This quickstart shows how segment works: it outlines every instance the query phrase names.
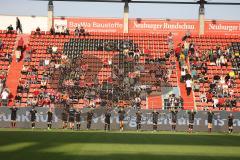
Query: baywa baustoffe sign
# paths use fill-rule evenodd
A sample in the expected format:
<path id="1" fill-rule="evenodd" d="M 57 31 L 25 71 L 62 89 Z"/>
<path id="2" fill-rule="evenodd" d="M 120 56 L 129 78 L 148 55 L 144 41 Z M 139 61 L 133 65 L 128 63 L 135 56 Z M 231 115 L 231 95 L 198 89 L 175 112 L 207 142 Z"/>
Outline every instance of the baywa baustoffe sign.
<path id="1" fill-rule="evenodd" d="M 218 111 L 214 116 L 213 121 L 213 131 L 220 132 L 224 132 L 228 130 L 228 116 L 231 112 L 222 111 Z M 25 108 L 20 108 L 17 112 L 17 120 L 16 118 L 17 123 L 16 128 L 31 128 L 31 121 L 30 113 L 31 107 L 27 107 Z M 105 109 L 103 108 L 98 108 L 93 110 L 94 114 L 92 121 L 92 125 L 91 129 L 103 130 L 104 126 L 104 121 L 105 115 L 104 117 Z M 207 111 L 198 111 L 196 114 L 194 124 L 194 131 L 207 131 Z M 160 113 L 158 121 L 158 130 L 171 130 L 171 114 L 167 111 L 159 111 Z M 136 114 L 137 110 L 133 109 L 126 109 L 127 114 L 126 114 L 124 122 L 125 126 L 125 130 L 136 130 Z M 50 108 L 44 108 L 35 108 L 38 112 L 36 116 L 36 128 L 47 128 L 47 112 Z M 5 128 L 10 127 L 11 117 L 11 110 L 7 107 L 0 107 L 0 127 Z M 188 114 L 184 111 L 179 111 L 177 115 L 177 131 L 186 131 L 188 128 Z M 152 110 L 142 110 L 142 130 L 152 130 Z M 62 128 L 62 122 L 61 117 L 63 110 L 59 108 L 55 108 L 53 112 L 53 128 Z M 111 130 L 118 130 L 119 128 L 118 109 L 116 108 L 111 111 L 112 116 L 111 117 Z M 240 132 L 240 113 L 233 113 L 234 119 L 233 123 L 234 131 Z M 82 110 L 81 121 L 81 129 L 86 129 L 86 112 L 90 109 L 86 108 Z"/>

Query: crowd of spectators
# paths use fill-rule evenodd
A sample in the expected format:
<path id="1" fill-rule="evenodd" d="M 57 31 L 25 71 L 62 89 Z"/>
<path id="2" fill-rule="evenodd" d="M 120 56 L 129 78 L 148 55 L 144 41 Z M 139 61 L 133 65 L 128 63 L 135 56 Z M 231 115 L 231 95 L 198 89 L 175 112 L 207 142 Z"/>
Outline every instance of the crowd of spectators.
<path id="1" fill-rule="evenodd" d="M 234 94 L 234 88 L 236 88 L 236 79 L 239 75 L 239 59 L 239 50 L 235 50 L 233 46 L 229 45 L 225 48 L 218 45 L 214 48 L 207 50 L 200 50 L 190 38 L 188 37 L 184 40 L 183 44 L 179 44 L 175 50 L 175 54 L 179 62 L 181 69 L 181 81 L 186 83 L 187 95 L 190 95 L 192 89 L 196 92 L 200 92 L 200 85 L 208 84 L 208 87 L 201 92 L 200 96 L 201 102 L 212 103 L 214 108 L 224 109 L 228 108 L 232 108 L 236 107 L 237 98 Z M 219 73 L 212 74 L 209 68 L 213 66 L 219 67 Z M 189 66 L 186 64 L 189 60 Z M 221 71 L 223 68 L 224 72 Z"/>
<path id="2" fill-rule="evenodd" d="M 36 86 L 34 91 L 29 94 L 26 105 L 42 106 L 57 105 L 68 107 L 72 104 L 81 104 L 92 107 L 100 105 L 106 106 L 110 103 L 114 105 L 123 100 L 129 102 L 126 104 L 139 109 L 143 100 L 146 100 L 147 95 L 151 93 L 151 86 L 156 85 L 160 87 L 162 82 L 168 83 L 168 78 L 172 73 L 172 68 L 167 69 L 165 64 L 169 59 L 169 55 L 156 59 L 148 56 L 149 50 L 147 49 L 136 48 L 132 42 L 127 40 L 117 41 L 106 41 L 108 40 L 94 43 L 93 49 L 108 51 L 118 51 L 119 54 L 115 55 L 112 59 L 107 59 L 107 62 L 102 61 L 102 67 L 110 68 L 112 72 L 110 77 L 102 82 L 99 81 L 98 72 L 92 71 L 95 69 L 92 63 L 87 63 L 87 57 L 83 56 L 81 51 L 78 55 L 80 56 L 74 56 L 75 53 L 71 51 L 73 45 L 65 45 L 64 52 L 60 51 L 57 46 L 48 46 L 46 52 L 51 55 L 50 58 L 44 59 L 40 59 L 37 66 L 45 68 L 44 69 L 39 76 L 38 67 L 28 64 L 31 60 L 31 55 L 33 51 L 29 48 L 29 56 L 24 57 L 25 64 L 21 73 L 27 77 L 22 80 L 20 80 L 18 88 L 18 96 L 16 101 L 21 102 L 21 94 L 25 93 L 29 93 L 32 84 Z M 147 56 L 145 63 L 139 63 L 140 56 Z M 77 45 L 84 42 L 72 41 L 74 47 L 82 47 Z M 143 76 L 150 78 L 148 83 L 141 80 Z M 54 83 L 51 83 L 57 79 L 58 81 L 57 86 L 52 90 Z M 153 84 L 150 83 L 152 77 L 157 81 Z M 81 29 L 79 30 L 79 36 L 83 35 Z"/>

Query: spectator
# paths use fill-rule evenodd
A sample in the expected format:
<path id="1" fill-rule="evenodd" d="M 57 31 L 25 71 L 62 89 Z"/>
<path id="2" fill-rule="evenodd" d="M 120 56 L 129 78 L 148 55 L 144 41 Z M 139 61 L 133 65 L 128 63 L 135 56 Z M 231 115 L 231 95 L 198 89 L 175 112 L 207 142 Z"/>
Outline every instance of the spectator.
<path id="1" fill-rule="evenodd" d="M 79 31 L 78 27 L 76 27 L 74 33 L 75 36 L 79 36 L 80 30 Z"/>
<path id="2" fill-rule="evenodd" d="M 7 52 L 6 54 L 5 52 L 5 61 L 8 61 L 10 64 L 12 61 L 12 55 L 11 54 Z"/>
<path id="3" fill-rule="evenodd" d="M 193 89 L 195 92 L 199 92 L 200 90 L 200 86 L 198 82 L 196 81 L 194 81 L 193 88 Z"/>
<path id="4" fill-rule="evenodd" d="M 24 42 L 22 37 L 21 37 L 18 42 L 17 48 L 22 52 L 24 48 Z"/>
<path id="5" fill-rule="evenodd" d="M 11 25 L 7 27 L 7 33 L 13 34 L 14 33 L 12 25 Z"/>
<path id="6" fill-rule="evenodd" d="M 196 80 L 198 79 L 197 72 L 197 71 L 194 67 L 191 72 L 191 75 L 195 81 Z"/>
<path id="7" fill-rule="evenodd" d="M 213 100 L 213 108 L 217 108 L 218 106 L 219 101 L 217 97 L 213 97 L 212 102 Z"/>
<path id="8" fill-rule="evenodd" d="M 61 30 L 59 26 L 57 25 L 56 27 L 55 34 L 58 35 L 61 33 Z"/>
<path id="9" fill-rule="evenodd" d="M 54 46 L 52 48 L 52 53 L 57 54 L 58 53 L 57 49 L 58 51 L 58 47 Z"/>
<path id="10" fill-rule="evenodd" d="M 4 81 L 0 79 L 0 92 L 1 94 L 4 87 Z"/>
<path id="11" fill-rule="evenodd" d="M 80 35 L 85 36 L 86 35 L 85 30 L 81 25 L 81 27 L 79 32 L 80 36 L 82 36 Z"/>
<path id="12" fill-rule="evenodd" d="M 23 93 L 23 85 L 21 84 L 20 83 L 17 87 L 17 93 Z"/>
<path id="13" fill-rule="evenodd" d="M 183 82 L 187 79 L 185 79 L 186 75 L 186 70 L 183 68 L 181 68 L 181 77 L 180 81 Z"/>
<path id="14" fill-rule="evenodd" d="M 224 66 L 226 66 L 227 68 L 228 63 L 227 65 L 227 60 L 222 54 L 220 57 L 220 63 L 221 67 Z"/>
<path id="15" fill-rule="evenodd" d="M 18 17 L 16 17 L 16 31 L 20 34 L 24 33 L 23 32 L 22 29 L 22 25 Z"/>
<path id="16" fill-rule="evenodd" d="M 15 52 L 16 62 L 19 62 L 21 58 L 21 51 L 19 47 Z"/>
<path id="17" fill-rule="evenodd" d="M 187 81 L 186 79 L 186 85 L 187 95 L 189 96 L 191 94 L 192 86 L 192 82 L 189 78 Z"/>
<path id="18" fill-rule="evenodd" d="M 47 89 L 47 82 L 44 80 L 41 81 L 40 89 Z"/>
<path id="19" fill-rule="evenodd" d="M 0 39 L 0 50 L 4 49 L 3 48 L 3 43 L 1 37 Z"/>
<path id="20" fill-rule="evenodd" d="M 9 95 L 10 94 L 8 89 L 6 88 L 5 88 L 2 93 L 1 96 L 2 104 L 3 106 L 7 106 L 8 105 L 8 101 Z"/>
<path id="21" fill-rule="evenodd" d="M 200 96 L 201 102 L 202 102 L 206 103 L 207 101 L 206 93 L 204 92 L 205 93 L 201 93 Z"/>
<path id="22" fill-rule="evenodd" d="M 171 31 L 168 35 L 168 40 L 167 38 L 169 49 L 172 50 L 174 46 L 173 39 L 173 35 Z"/>
<path id="23" fill-rule="evenodd" d="M 190 44 L 189 44 L 188 40 L 185 40 L 184 45 L 184 51 L 185 61 L 187 59 L 188 55 L 189 48 Z"/>
<path id="24" fill-rule="evenodd" d="M 41 35 L 41 31 L 40 27 L 37 27 L 36 30 L 36 35 Z"/>
<path id="25" fill-rule="evenodd" d="M 55 35 L 55 28 L 52 26 L 50 30 L 51 35 Z"/>
<path id="26" fill-rule="evenodd" d="M 65 35 L 65 29 L 63 25 L 60 29 L 60 33 L 61 35 Z"/>
<path id="27" fill-rule="evenodd" d="M 70 32 L 68 28 L 66 28 L 65 31 L 65 35 L 70 35 Z"/>
<path id="28" fill-rule="evenodd" d="M 20 104 L 22 99 L 22 97 L 20 93 L 18 93 L 15 97 L 15 104 Z"/>

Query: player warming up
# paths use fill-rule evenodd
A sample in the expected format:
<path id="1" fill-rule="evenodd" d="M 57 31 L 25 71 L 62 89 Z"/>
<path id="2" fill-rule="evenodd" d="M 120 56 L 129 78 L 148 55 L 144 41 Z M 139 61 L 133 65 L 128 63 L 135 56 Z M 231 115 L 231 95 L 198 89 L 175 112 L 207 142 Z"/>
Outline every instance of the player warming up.
<path id="1" fill-rule="evenodd" d="M 138 133 L 140 129 L 141 131 L 141 123 L 142 117 L 142 113 L 139 109 L 136 113 L 136 121 L 137 127 L 136 125 L 137 129 L 137 131 Z"/>
<path id="2" fill-rule="evenodd" d="M 158 113 L 155 109 L 152 113 L 153 129 L 153 132 L 156 132 L 157 131 L 157 127 L 158 121 L 159 111 Z"/>
<path id="3" fill-rule="evenodd" d="M 231 112 L 228 117 L 228 127 L 229 133 L 230 135 L 233 131 L 233 121 L 234 117 Z"/>
<path id="4" fill-rule="evenodd" d="M 176 129 L 177 117 L 178 110 L 177 110 L 174 108 L 170 110 L 171 114 L 171 121 L 172 131 L 174 131 L 175 133 Z"/>
<path id="5" fill-rule="evenodd" d="M 52 126 L 53 114 L 52 108 L 49 108 L 49 111 L 47 113 L 47 124 L 48 130 L 51 130 Z"/>
<path id="6" fill-rule="evenodd" d="M 74 123 L 75 119 L 74 121 L 75 115 L 76 110 L 71 106 L 68 111 L 69 117 L 68 121 L 69 119 L 69 126 L 71 130 L 74 130 Z"/>
<path id="7" fill-rule="evenodd" d="M 35 127 L 36 119 L 37 109 L 36 111 L 34 107 L 30 110 L 31 120 L 31 126 L 33 130 Z"/>
<path id="8" fill-rule="evenodd" d="M 94 114 L 92 109 L 90 109 L 87 113 L 87 129 L 88 131 L 91 127 L 91 125 Z"/>
<path id="9" fill-rule="evenodd" d="M 81 124 L 81 114 L 82 112 L 78 107 L 75 113 L 75 118 L 77 130 L 80 130 Z"/>
<path id="10" fill-rule="evenodd" d="M 106 131 L 110 131 L 110 123 L 111 113 L 111 109 L 109 108 L 108 107 L 105 113 L 105 121 L 104 130 Z"/>
<path id="11" fill-rule="evenodd" d="M 191 111 L 187 111 L 187 113 L 189 117 L 189 121 L 188 132 L 191 133 L 192 133 L 194 124 L 194 122 L 196 111 L 195 111 L 192 109 Z"/>
<path id="12" fill-rule="evenodd" d="M 18 108 L 15 107 L 17 106 L 12 106 L 14 107 L 10 108 L 11 112 L 11 128 L 16 128 L 16 121 Z"/>
<path id="13" fill-rule="evenodd" d="M 66 109 L 63 109 L 62 116 L 62 129 L 66 129 L 68 124 L 68 114 Z"/>
<path id="14" fill-rule="evenodd" d="M 120 130 L 121 131 L 123 131 L 124 127 L 124 123 L 125 115 L 129 113 L 125 113 L 127 112 L 123 109 L 125 108 L 119 108 L 121 109 L 117 112 L 119 116 Z M 130 112 L 130 111 L 131 110 L 127 111 Z"/>

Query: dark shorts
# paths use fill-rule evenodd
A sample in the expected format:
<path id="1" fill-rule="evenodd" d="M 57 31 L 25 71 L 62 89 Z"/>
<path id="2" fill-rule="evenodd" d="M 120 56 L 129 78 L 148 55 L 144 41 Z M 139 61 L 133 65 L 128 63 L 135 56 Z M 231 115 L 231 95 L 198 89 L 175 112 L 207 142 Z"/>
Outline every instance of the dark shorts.
<path id="1" fill-rule="evenodd" d="M 110 124 L 110 119 L 105 119 L 105 123 L 107 124 Z"/>
<path id="2" fill-rule="evenodd" d="M 172 123 L 175 123 L 175 125 L 177 120 L 176 119 L 172 119 Z"/>
<path id="3" fill-rule="evenodd" d="M 11 116 L 11 120 L 13 121 L 16 121 L 16 116 Z"/>
<path id="4" fill-rule="evenodd" d="M 52 123 L 52 119 L 50 119 L 48 118 L 47 122 L 50 123 Z"/>
<path id="5" fill-rule="evenodd" d="M 69 122 L 73 123 L 74 121 L 74 117 L 69 117 Z"/>
<path id="6" fill-rule="evenodd" d="M 77 118 L 76 117 L 76 122 L 80 122 L 81 120 Z"/>
<path id="7" fill-rule="evenodd" d="M 228 123 L 228 126 L 231 127 L 233 126 L 233 123 Z"/>
<path id="8" fill-rule="evenodd" d="M 32 119 L 31 117 L 31 122 L 35 122 L 36 120 L 36 118 L 34 116 Z"/>
<path id="9" fill-rule="evenodd" d="M 136 121 L 137 124 L 141 124 L 141 121 Z"/>

